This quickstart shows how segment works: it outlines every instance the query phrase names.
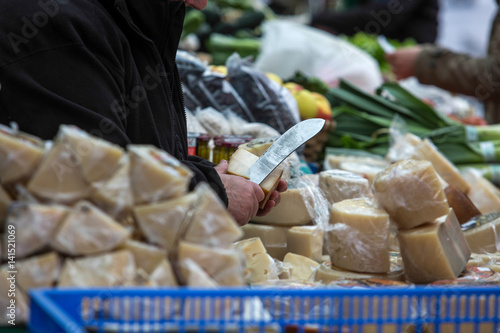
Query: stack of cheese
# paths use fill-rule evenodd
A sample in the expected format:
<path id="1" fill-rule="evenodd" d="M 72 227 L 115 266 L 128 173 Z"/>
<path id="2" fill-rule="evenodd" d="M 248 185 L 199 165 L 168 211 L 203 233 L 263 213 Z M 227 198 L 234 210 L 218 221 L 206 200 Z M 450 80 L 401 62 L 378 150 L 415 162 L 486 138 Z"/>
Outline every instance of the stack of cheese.
<path id="1" fill-rule="evenodd" d="M 52 144 L 7 128 L 0 128 L 0 227 L 3 232 L 1 257 L 4 264 L 0 271 L 1 277 L 16 269 L 18 323 L 26 318 L 26 292 L 32 288 L 57 286 L 74 287 L 142 285 L 149 286 L 244 286 L 244 254 L 233 243 L 241 238 L 243 232 L 227 211 L 215 192 L 205 182 L 199 185 L 191 192 L 187 191 L 192 172 L 167 153 L 152 146 L 142 145 L 129 145 L 126 150 L 70 126 L 62 126 Z M 0 295 L 0 307 L 5 311 L 10 301 L 6 292 Z M 2 277 L 0 290 L 8 290 L 7 279 Z M 0 324 L 5 321 L 6 315 L 3 311 L 0 315 Z M 7 266 L 9 260 L 13 266 Z"/>

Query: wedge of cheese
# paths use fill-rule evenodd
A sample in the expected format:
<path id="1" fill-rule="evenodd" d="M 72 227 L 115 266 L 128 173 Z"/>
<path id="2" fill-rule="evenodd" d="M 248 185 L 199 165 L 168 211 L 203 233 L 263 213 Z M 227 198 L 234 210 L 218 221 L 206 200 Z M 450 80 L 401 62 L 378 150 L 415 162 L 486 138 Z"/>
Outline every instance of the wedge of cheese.
<path id="1" fill-rule="evenodd" d="M 244 284 L 244 269 L 245 263 L 244 256 L 241 251 L 235 248 L 228 248 L 224 249 L 218 248 L 212 248 L 184 241 L 180 241 L 178 249 L 177 261 L 180 268 L 180 275 L 186 284 L 189 274 L 183 263 L 185 260 L 190 259 L 196 263 L 213 279 L 222 286 L 240 286 Z"/>
<path id="2" fill-rule="evenodd" d="M 390 220 L 389 215 L 372 200 L 368 199 L 359 198 L 340 201 L 332 205 L 330 213 L 330 228 L 327 232 L 327 249 L 333 265 L 343 269 L 364 273 L 386 273 L 390 271 L 390 255 L 389 255 L 391 243 L 390 230 Z"/>
<path id="3" fill-rule="evenodd" d="M 492 183 L 486 179 L 480 174 L 476 170 L 470 169 L 464 169 L 463 172 L 464 179 L 468 181 L 471 186 L 469 191 L 467 194 L 469 198 L 474 204 L 482 214 L 487 214 L 500 211 L 500 190 Z"/>
<path id="4" fill-rule="evenodd" d="M 16 263 L 17 273 L 17 284 L 26 292 L 33 288 L 40 288 L 44 287 L 46 288 L 54 286 L 59 276 L 61 265 L 61 261 L 57 253 L 53 252 L 41 255 L 28 258 L 29 259 L 22 260 Z"/>
<path id="5" fill-rule="evenodd" d="M 163 151 L 153 146 L 147 145 L 129 145 L 127 148 L 129 153 L 130 161 L 130 173 L 132 188 L 134 196 L 134 201 L 136 205 L 157 202 L 182 196 L 188 191 L 188 186 L 193 174 L 193 172 L 174 157 Z"/>
<path id="6" fill-rule="evenodd" d="M 149 280 L 153 285 L 158 286 L 179 286 L 172 266 L 169 260 L 168 261 L 165 257 L 154 270 L 153 269 L 150 275 Z M 136 262 L 137 264 L 137 259 Z"/>
<path id="7" fill-rule="evenodd" d="M 322 229 L 318 226 L 297 226 L 290 228 L 287 232 L 287 252 L 298 254 L 307 257 L 321 263 L 323 250 L 323 238 L 324 234 Z"/>
<path id="8" fill-rule="evenodd" d="M 471 251 L 454 213 L 450 208 L 448 213 L 438 218 L 433 222 L 425 224 L 413 229 L 403 230 L 399 230 L 398 235 L 403 261 L 407 278 L 409 281 L 418 284 L 434 282 L 438 280 L 453 279 L 457 278 L 464 268 L 471 255 Z"/>
<path id="9" fill-rule="evenodd" d="M 256 283 L 274 279 L 278 279 L 277 267 L 272 257 L 268 254 L 260 238 L 254 238 L 246 239 L 235 243 L 236 247 L 242 250 L 245 256 L 245 281 L 248 283 Z"/>
<path id="10" fill-rule="evenodd" d="M 79 165 L 78 158 L 69 146 L 61 141 L 56 141 L 52 147 L 46 154 L 27 185 L 27 189 L 36 196 L 45 200 L 66 204 L 72 204 L 80 200 L 87 198 L 91 192 L 91 184 L 88 182 Z"/>
<path id="11" fill-rule="evenodd" d="M 42 140 L 36 141 L 24 139 L 18 135 L 7 129 L 2 128 L 0 131 L 0 183 L 5 184 L 11 184 L 17 182 L 23 182 L 30 178 L 35 171 L 43 157 L 45 150 Z"/>
<path id="12" fill-rule="evenodd" d="M 336 281 L 350 279 L 376 279 L 398 281 L 404 281 L 404 271 L 401 267 L 393 268 L 390 272 L 382 274 L 368 273 L 360 273 L 341 269 L 332 265 L 331 262 L 324 262 L 315 272 L 314 280 L 321 283 L 326 284 Z"/>
<path id="13" fill-rule="evenodd" d="M 59 287 L 111 287 L 120 286 L 133 279 L 136 271 L 136 268 L 133 255 L 129 251 L 123 250 L 95 256 L 91 256 L 77 259 L 66 259 L 63 265 L 58 284 Z"/>
<path id="14" fill-rule="evenodd" d="M 114 174 L 107 179 L 100 182 L 99 185 L 94 187 L 95 189 L 92 193 L 89 200 L 108 214 L 117 219 L 121 219 L 132 211 L 134 203 L 133 195 L 131 187 L 130 174 L 130 165 L 128 155 L 124 155 Z"/>
<path id="15" fill-rule="evenodd" d="M 240 176 L 247 179 L 250 179 L 250 175 L 249 170 L 252 165 L 258 161 L 259 156 L 253 154 L 249 151 L 239 147 L 231 157 L 229 161 L 227 173 L 230 174 Z M 282 176 L 283 172 L 283 168 L 280 164 L 276 169 L 269 174 L 262 182 L 260 186 L 264 192 L 265 196 L 264 200 L 259 203 L 261 209 L 264 208 L 272 193 L 277 188 Z"/>
<path id="16" fill-rule="evenodd" d="M 185 233 L 183 239 L 190 242 L 211 246 L 225 247 L 240 239 L 244 235 L 238 224 L 234 219 L 213 189 L 206 183 L 200 183 L 195 190 L 197 197 L 194 203 L 189 224 Z"/>
<path id="17" fill-rule="evenodd" d="M 311 259 L 304 256 L 292 253 L 287 253 L 284 258 L 283 263 L 288 264 L 292 266 L 292 272 L 291 277 L 293 280 L 306 281 L 312 280 L 314 277 L 314 273 L 320 265 L 319 263 Z"/>
<path id="18" fill-rule="evenodd" d="M 137 269 L 142 269 L 146 274 L 151 275 L 156 268 L 167 258 L 167 252 L 165 249 L 149 244 L 129 239 L 119 248 L 122 249 L 127 250 L 133 255 L 136 265 Z"/>
<path id="19" fill-rule="evenodd" d="M 369 180 L 357 173 L 336 169 L 319 172 L 319 186 L 330 204 L 341 201 L 346 199 L 350 199 L 366 197 L 372 197 Z"/>
<path id="20" fill-rule="evenodd" d="M 19 259 L 24 258 L 46 248 L 50 243 L 56 233 L 59 226 L 65 217 L 69 213 L 69 209 L 63 206 L 57 205 L 52 205 L 32 204 L 20 202 L 15 202 L 10 207 L 6 222 L 6 225 L 12 225 L 16 231 L 16 257 Z M 7 242 L 7 234 L 6 232 L 4 241 Z"/>
<path id="21" fill-rule="evenodd" d="M 189 222 L 189 216 L 186 215 L 193 209 L 197 196 L 194 191 L 180 197 L 153 204 L 136 206 L 134 209 L 134 215 L 138 223 L 138 226 L 150 243 L 158 245 L 166 249 L 168 253 L 172 253 L 177 244 L 176 243 L 184 234 Z"/>
<path id="22" fill-rule="evenodd" d="M 397 225 L 399 229 L 411 229 L 423 224 L 434 221 L 435 219 L 448 213 L 449 207 L 440 178 L 429 161 L 404 160 L 395 163 L 388 167 L 377 175 L 374 180 L 373 187 L 374 193 L 378 201 L 391 217 Z"/>
<path id="23" fill-rule="evenodd" d="M 194 261 L 188 258 L 181 263 L 182 269 L 184 273 L 186 280 L 186 285 L 192 287 L 211 288 L 215 288 L 219 287 L 219 284 L 207 274 L 205 270 L 198 264 Z"/>
<path id="24" fill-rule="evenodd" d="M 51 242 L 51 247 L 60 252 L 72 256 L 91 255 L 110 251 L 115 249 L 124 243 L 130 236 L 130 231 L 118 223 L 106 214 L 89 202 L 80 200 L 64 219 Z"/>
<path id="25" fill-rule="evenodd" d="M 477 219 L 474 227 L 463 232 L 470 248 L 473 253 L 482 254 L 491 254 L 500 251 L 500 218 L 495 218 L 497 219 L 491 220 Z"/>
<path id="26" fill-rule="evenodd" d="M 108 141 L 94 137 L 74 126 L 61 125 L 56 140 L 63 143 L 76 159 L 76 163 L 80 169 L 87 182 L 92 183 L 99 182 L 108 178 L 115 172 L 119 165 L 121 159 L 125 153 L 121 147 Z"/>

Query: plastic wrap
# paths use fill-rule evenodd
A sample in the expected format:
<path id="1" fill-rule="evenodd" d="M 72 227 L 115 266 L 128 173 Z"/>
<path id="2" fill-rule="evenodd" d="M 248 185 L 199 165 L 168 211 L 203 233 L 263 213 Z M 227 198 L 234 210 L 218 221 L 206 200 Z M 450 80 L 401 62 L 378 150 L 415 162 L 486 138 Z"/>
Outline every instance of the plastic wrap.
<path id="1" fill-rule="evenodd" d="M 282 263 L 290 264 L 292 265 L 291 276 L 292 280 L 304 281 L 308 281 L 313 280 L 315 271 L 320 265 L 319 263 L 307 257 L 289 252 L 285 256 Z"/>
<path id="2" fill-rule="evenodd" d="M 156 286 L 177 286 L 178 284 L 171 262 L 165 258 L 159 264 L 151 273 L 149 277 L 149 282 Z M 136 259 L 136 263 L 139 264 L 137 261 Z"/>
<path id="3" fill-rule="evenodd" d="M 314 280 L 323 284 L 337 283 L 338 281 L 353 280 L 368 280 L 372 279 L 377 280 L 381 280 L 398 281 L 403 282 L 405 278 L 404 277 L 404 271 L 402 266 L 398 264 L 391 262 L 391 267 L 390 271 L 384 274 L 366 273 L 362 273 L 351 271 L 346 270 L 333 266 L 331 262 L 325 262 L 320 265 L 320 267 L 316 270 Z"/>
<path id="4" fill-rule="evenodd" d="M 476 217 L 461 226 L 468 244 L 472 252 L 478 254 L 492 254 L 500 251 L 500 212 L 496 212 Z"/>
<path id="5" fill-rule="evenodd" d="M 500 190 L 492 183 L 483 177 L 482 176 L 479 171 L 471 168 L 467 168 L 461 171 L 464 178 L 471 186 L 469 191 L 467 194 L 469 198 L 479 210 L 483 214 L 487 214 L 500 211 Z"/>
<path id="6" fill-rule="evenodd" d="M 440 178 L 429 161 L 402 160 L 391 165 L 376 175 L 373 184 L 372 189 L 378 202 L 387 212 L 397 225 L 399 229 L 410 229 L 434 220 L 439 217 L 448 214 L 449 206 L 442 185 Z"/>
<path id="7" fill-rule="evenodd" d="M 207 133 L 213 136 L 225 134 L 232 134 L 231 126 L 227 118 L 223 114 L 212 107 L 208 107 L 203 109 L 195 111 L 195 115 L 200 124 L 204 127 Z"/>
<path id="8" fill-rule="evenodd" d="M 51 247 L 60 252 L 72 256 L 90 255 L 110 251 L 115 249 L 124 243 L 130 236 L 130 231 L 125 228 L 99 209 L 87 201 L 81 201 L 74 206 L 61 223 L 57 231 L 51 241 Z"/>
<path id="9" fill-rule="evenodd" d="M 128 250 L 133 255 L 136 266 L 138 270 L 141 269 L 148 275 L 153 273 L 153 272 L 161 263 L 167 256 L 167 252 L 165 249 L 149 244 L 142 242 L 128 239 L 120 248 L 121 249 Z"/>
<path id="10" fill-rule="evenodd" d="M 252 118 L 246 119 L 250 122 L 258 122 L 268 124 L 282 134 L 287 130 L 300 121 L 300 117 L 297 108 L 294 109 L 289 98 L 290 92 L 284 87 L 279 85 L 270 79 L 253 65 L 249 59 L 241 59 L 238 54 L 233 54 L 227 61 L 227 65 L 228 73 L 227 78 L 234 88 L 244 101 L 250 110 Z"/>
<path id="11" fill-rule="evenodd" d="M 135 204 L 152 203 L 181 196 L 187 192 L 190 181 L 193 175 L 192 171 L 175 158 L 166 152 L 150 145 L 129 145 L 128 148 L 130 160 L 130 175 Z"/>
<path id="12" fill-rule="evenodd" d="M 124 250 L 120 250 L 114 252 L 96 256 L 92 256 L 76 259 L 66 259 L 59 277 L 58 287 L 95 287 L 99 286 L 106 287 L 120 286 L 133 279 L 136 271 L 136 267 L 133 255 L 128 251 Z"/>
<path id="13" fill-rule="evenodd" d="M 68 208 L 61 206 L 49 205 L 31 204 L 20 202 L 16 202 L 11 205 L 5 225 L 12 225 L 16 231 L 16 258 L 21 259 L 37 252 L 47 247 L 55 235 L 58 228 L 64 218 L 69 212 Z M 4 234 L 4 241 L 6 245 L 8 234 Z"/>
<path id="14" fill-rule="evenodd" d="M 330 170 L 322 171 L 319 175 L 319 186 L 329 203 L 332 204 L 346 199 L 363 198 L 370 198 L 374 196 L 371 192 L 370 182 L 364 177 L 357 173 L 338 169 L 332 169 Z"/>
<path id="15" fill-rule="evenodd" d="M 33 288 L 40 288 L 44 287 L 46 288 L 54 286 L 59 276 L 61 265 L 61 261 L 58 254 L 54 252 L 49 253 L 29 258 L 16 263 L 17 273 L 18 271 L 16 283 L 26 292 Z"/>
<path id="16" fill-rule="evenodd" d="M 326 247 L 331 258 L 332 264 L 343 269 L 364 273 L 386 273 L 390 271 L 390 220 L 389 216 L 383 209 L 379 208 L 373 200 L 360 198 L 361 199 L 350 199 L 341 201 L 332 205 L 330 217 L 330 226 L 327 232 L 327 242 Z"/>

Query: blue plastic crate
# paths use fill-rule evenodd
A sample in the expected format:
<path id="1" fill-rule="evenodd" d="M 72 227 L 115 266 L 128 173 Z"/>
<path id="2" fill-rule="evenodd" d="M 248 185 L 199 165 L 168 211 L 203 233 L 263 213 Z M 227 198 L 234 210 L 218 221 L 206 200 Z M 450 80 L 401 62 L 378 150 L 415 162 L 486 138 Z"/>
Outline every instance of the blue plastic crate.
<path id="1" fill-rule="evenodd" d="M 169 289 L 40 289 L 31 291 L 31 317 L 28 332 L 47 333 L 72 332 L 279 332 L 343 332 L 367 332 L 380 333 L 393 332 L 500 333 L 500 287 L 417 287 L 405 288 L 383 287 L 372 288 L 290 289 L 269 288 L 255 289 L 248 288 L 205 290 L 183 288 Z"/>

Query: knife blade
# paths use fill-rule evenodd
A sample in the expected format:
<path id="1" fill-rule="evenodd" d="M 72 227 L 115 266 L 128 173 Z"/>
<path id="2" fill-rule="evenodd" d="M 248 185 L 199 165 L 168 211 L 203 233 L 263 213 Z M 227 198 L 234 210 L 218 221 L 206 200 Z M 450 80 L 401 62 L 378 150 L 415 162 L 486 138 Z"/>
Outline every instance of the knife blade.
<path id="1" fill-rule="evenodd" d="M 265 178 L 284 160 L 297 149 L 318 133 L 319 133 L 324 126 L 326 121 L 320 118 L 313 118 L 311 119 L 303 120 L 292 127 L 279 137 L 249 169 L 250 180 L 260 185 Z"/>

